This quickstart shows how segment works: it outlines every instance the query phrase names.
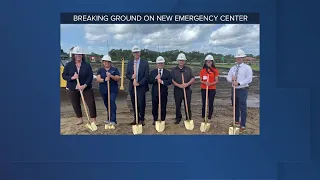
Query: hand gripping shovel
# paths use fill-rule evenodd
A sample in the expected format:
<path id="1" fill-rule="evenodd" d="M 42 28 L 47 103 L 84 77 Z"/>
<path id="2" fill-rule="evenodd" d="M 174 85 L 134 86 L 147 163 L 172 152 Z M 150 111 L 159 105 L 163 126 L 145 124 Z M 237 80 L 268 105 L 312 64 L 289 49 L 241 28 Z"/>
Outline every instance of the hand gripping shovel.
<path id="1" fill-rule="evenodd" d="M 136 86 L 134 86 L 135 103 L 135 110 L 136 120 L 136 124 L 132 126 L 132 130 L 134 135 L 139 134 L 143 133 L 142 132 L 142 124 L 138 124 L 138 112 L 137 99 L 137 95 Z M 137 74 L 135 73 L 136 69 L 136 64 L 134 64 L 134 74 Z M 136 82 L 136 79 L 134 79 L 134 82 Z"/>
<path id="2" fill-rule="evenodd" d="M 158 81 L 158 99 L 159 97 L 158 101 L 159 99 L 158 112 L 159 112 L 158 115 L 158 121 L 156 121 L 156 124 L 155 124 L 157 132 L 163 132 L 165 128 L 165 121 L 161 121 L 161 98 L 160 94 L 161 94 L 160 88 L 160 84 Z M 160 73 L 159 74 L 160 76 Z"/>
<path id="3" fill-rule="evenodd" d="M 112 123 L 111 125 L 111 111 L 110 107 L 111 109 L 110 102 L 110 80 L 107 81 L 108 89 L 108 122 L 109 123 L 105 124 L 105 128 L 106 130 L 111 129 L 115 129 L 115 127 Z"/>
<path id="4" fill-rule="evenodd" d="M 235 89 L 235 85 L 233 88 L 233 117 L 234 115 L 233 126 L 231 127 L 229 127 L 229 135 L 239 135 L 239 127 L 236 127 L 235 122 L 235 103 L 236 105 L 235 98 L 236 100 L 235 95 L 236 97 Z"/>
<path id="5" fill-rule="evenodd" d="M 87 118 L 87 120 L 88 122 L 85 126 L 91 130 L 92 131 L 96 131 L 97 129 L 97 127 L 93 121 L 90 125 L 90 120 L 86 104 L 84 98 L 82 90 L 78 90 L 80 91 L 80 93 L 84 107 Z M 77 79 L 77 82 L 79 86 L 80 84 L 79 79 Z"/>
<path id="6" fill-rule="evenodd" d="M 194 124 L 193 120 L 190 120 L 189 117 L 188 104 L 186 96 L 186 92 L 185 88 L 183 88 L 184 94 L 184 102 L 186 111 L 187 119 L 188 120 L 184 121 L 185 128 L 188 130 L 193 130 L 194 126 Z M 182 71 L 182 82 L 184 85 L 184 76 Z"/>
<path id="7" fill-rule="evenodd" d="M 208 99 L 208 86 L 206 86 L 206 95 L 205 110 L 205 115 L 204 122 L 201 123 L 200 130 L 202 132 L 208 132 L 210 127 L 210 123 L 208 123 L 207 116 Z M 207 79 L 207 82 L 209 82 L 209 76 Z"/>

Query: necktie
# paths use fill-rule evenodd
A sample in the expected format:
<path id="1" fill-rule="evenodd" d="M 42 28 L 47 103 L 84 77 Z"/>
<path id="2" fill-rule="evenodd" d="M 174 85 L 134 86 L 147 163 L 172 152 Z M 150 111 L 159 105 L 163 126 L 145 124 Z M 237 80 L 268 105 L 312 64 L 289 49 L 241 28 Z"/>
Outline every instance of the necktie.
<path id="1" fill-rule="evenodd" d="M 163 70 L 159 69 L 160 78 L 162 75 L 162 71 Z"/>
<path id="2" fill-rule="evenodd" d="M 235 74 L 236 79 L 237 79 L 240 66 L 241 65 L 237 65 L 237 66 Z"/>

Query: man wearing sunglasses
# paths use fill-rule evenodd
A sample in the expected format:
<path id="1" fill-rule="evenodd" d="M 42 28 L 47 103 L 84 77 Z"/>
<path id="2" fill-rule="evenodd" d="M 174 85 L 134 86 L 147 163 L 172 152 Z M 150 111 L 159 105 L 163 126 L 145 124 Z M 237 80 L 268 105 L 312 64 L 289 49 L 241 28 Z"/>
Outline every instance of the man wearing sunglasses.
<path id="1" fill-rule="evenodd" d="M 168 97 L 168 86 L 170 86 L 172 82 L 171 74 L 169 70 L 165 69 L 164 68 L 165 59 L 161 56 L 158 56 L 156 60 L 156 66 L 157 68 L 151 71 L 149 77 L 149 83 L 152 84 L 152 109 L 153 121 L 153 125 L 155 125 L 155 121 L 159 120 L 158 119 L 158 107 L 159 103 L 158 90 L 158 83 L 160 83 L 160 87 L 161 107 L 161 118 L 160 116 L 161 121 L 165 121 L 166 117 L 167 95 Z"/>

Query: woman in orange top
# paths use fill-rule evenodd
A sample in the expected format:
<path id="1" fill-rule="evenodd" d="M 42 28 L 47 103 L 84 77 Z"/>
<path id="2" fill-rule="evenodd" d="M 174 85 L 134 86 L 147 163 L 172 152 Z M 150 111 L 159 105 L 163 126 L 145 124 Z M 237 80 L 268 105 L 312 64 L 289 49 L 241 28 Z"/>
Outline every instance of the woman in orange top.
<path id="1" fill-rule="evenodd" d="M 218 82 L 218 78 L 219 72 L 216 68 L 214 63 L 214 59 L 212 55 L 207 55 L 205 59 L 205 63 L 202 70 L 200 72 L 200 76 L 201 86 L 200 84 L 202 99 L 202 118 L 205 118 L 206 92 L 206 88 L 208 85 L 208 103 L 209 107 L 208 120 L 211 120 L 213 113 L 214 100 L 216 93 L 216 85 Z"/>

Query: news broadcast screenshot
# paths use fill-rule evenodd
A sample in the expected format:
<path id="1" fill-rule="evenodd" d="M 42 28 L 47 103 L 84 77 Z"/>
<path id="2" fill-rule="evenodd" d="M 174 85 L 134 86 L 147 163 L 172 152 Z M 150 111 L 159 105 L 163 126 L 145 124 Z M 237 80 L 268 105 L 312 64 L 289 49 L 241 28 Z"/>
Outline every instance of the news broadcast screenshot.
<path id="1" fill-rule="evenodd" d="M 241 135 L 260 135 L 260 33 L 259 14 L 69 14 L 63 13 L 61 17 L 61 128 L 61 135 L 99 134 L 126 135 L 148 134 L 171 135 L 188 135 L 195 134 L 218 135 L 224 134 Z"/>

